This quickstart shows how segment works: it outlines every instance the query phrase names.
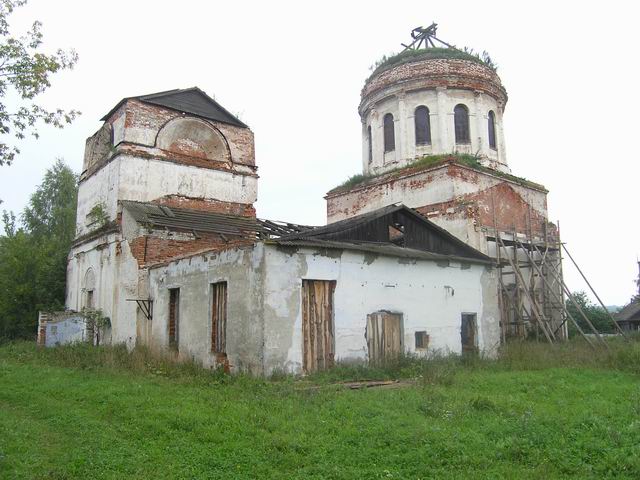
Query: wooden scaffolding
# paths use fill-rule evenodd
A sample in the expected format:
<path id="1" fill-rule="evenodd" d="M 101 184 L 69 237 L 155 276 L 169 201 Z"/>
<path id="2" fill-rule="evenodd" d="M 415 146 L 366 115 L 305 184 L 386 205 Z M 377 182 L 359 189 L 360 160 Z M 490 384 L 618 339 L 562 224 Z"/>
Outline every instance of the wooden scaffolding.
<path id="1" fill-rule="evenodd" d="M 493 252 L 498 264 L 498 291 L 501 316 L 501 331 L 503 343 L 512 338 L 533 338 L 553 343 L 568 339 L 568 324 L 571 323 L 590 345 L 600 344 L 606 347 L 606 343 L 601 335 L 589 319 L 564 281 L 562 268 L 563 252 L 570 258 L 603 308 L 609 312 L 561 240 L 559 225 L 551 235 L 546 229 L 542 238 L 515 232 L 501 232 L 495 227 L 493 236 L 487 236 L 487 240 L 495 247 Z M 613 317 L 609 314 L 613 326 L 621 335 L 625 335 Z M 576 315 L 567 310 L 567 300 L 575 307 Z M 579 319 L 588 327 L 586 332 L 580 325 Z"/>

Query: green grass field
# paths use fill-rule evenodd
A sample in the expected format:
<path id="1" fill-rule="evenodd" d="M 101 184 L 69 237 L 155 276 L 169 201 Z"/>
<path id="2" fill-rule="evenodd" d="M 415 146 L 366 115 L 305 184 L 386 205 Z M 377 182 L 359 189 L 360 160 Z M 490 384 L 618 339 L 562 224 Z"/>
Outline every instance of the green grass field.
<path id="1" fill-rule="evenodd" d="M 392 368 L 375 370 L 346 366 L 306 380 L 285 377 L 268 381 L 203 371 L 192 365 L 174 365 L 137 350 L 128 355 L 123 349 L 79 346 L 40 350 L 27 343 L 0 347 L 0 479 L 184 478 L 384 479 L 471 478 L 640 478 L 640 344 L 616 347 L 615 352 L 595 354 L 581 346 L 546 347 L 536 346 L 510 350 L 501 361 L 443 358 L 429 362 L 407 361 Z M 333 384 L 337 380 L 399 377 L 413 379 L 409 387 L 350 390 Z"/>

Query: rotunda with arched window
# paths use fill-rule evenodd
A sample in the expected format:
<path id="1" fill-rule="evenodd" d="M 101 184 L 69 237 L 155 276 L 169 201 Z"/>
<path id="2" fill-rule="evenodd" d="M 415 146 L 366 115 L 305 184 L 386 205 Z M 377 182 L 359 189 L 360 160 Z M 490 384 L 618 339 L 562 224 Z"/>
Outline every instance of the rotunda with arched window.
<path id="1" fill-rule="evenodd" d="M 482 165 L 508 173 L 502 121 L 507 95 L 493 66 L 475 56 L 453 48 L 427 48 L 420 50 L 407 50 L 380 63 L 364 84 L 359 108 L 363 129 L 363 161 L 365 174 L 377 174 L 408 165 L 424 156 L 453 153 L 474 155 Z"/>

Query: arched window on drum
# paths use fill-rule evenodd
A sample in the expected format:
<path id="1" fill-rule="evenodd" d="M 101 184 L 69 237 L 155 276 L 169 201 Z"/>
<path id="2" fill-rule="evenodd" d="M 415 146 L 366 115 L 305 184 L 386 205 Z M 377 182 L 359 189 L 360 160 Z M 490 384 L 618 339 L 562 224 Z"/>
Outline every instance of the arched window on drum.
<path id="1" fill-rule="evenodd" d="M 390 152 L 395 150 L 395 141 L 394 118 L 391 113 L 387 113 L 384 117 L 383 121 L 384 139 L 384 153 Z"/>
<path id="2" fill-rule="evenodd" d="M 495 119 L 495 115 L 493 111 L 489 111 L 488 116 L 488 134 L 489 144 L 490 148 L 495 149 L 497 148 L 496 137 Z"/>
<path id="3" fill-rule="evenodd" d="M 458 104 L 454 109 L 455 140 L 456 144 L 469 144 L 470 142 L 469 115 L 468 108 L 462 104 Z"/>
<path id="4" fill-rule="evenodd" d="M 429 109 L 425 106 L 418 106 L 415 110 L 414 118 L 415 128 L 415 141 L 416 145 L 431 145 L 430 117 Z"/>

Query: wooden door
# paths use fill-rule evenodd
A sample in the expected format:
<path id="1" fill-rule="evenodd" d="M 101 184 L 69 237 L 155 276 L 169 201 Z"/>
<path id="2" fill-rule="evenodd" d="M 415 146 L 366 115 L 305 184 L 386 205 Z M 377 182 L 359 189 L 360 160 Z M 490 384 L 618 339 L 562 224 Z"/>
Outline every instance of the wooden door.
<path id="1" fill-rule="evenodd" d="M 462 354 L 477 354 L 477 317 L 475 313 L 463 313 L 461 320 L 461 334 Z"/>
<path id="2" fill-rule="evenodd" d="M 302 280 L 302 322 L 303 344 L 303 369 L 307 373 L 328 368 L 334 364 L 335 353 L 333 296 L 335 288 L 335 281 L 315 280 Z"/>
<path id="3" fill-rule="evenodd" d="M 370 362 L 376 364 L 395 359 L 403 353 L 402 328 L 402 314 L 382 311 L 373 313 L 367 316 L 367 325 L 366 334 L 369 358 Z"/>

